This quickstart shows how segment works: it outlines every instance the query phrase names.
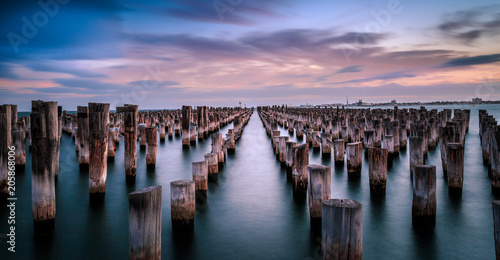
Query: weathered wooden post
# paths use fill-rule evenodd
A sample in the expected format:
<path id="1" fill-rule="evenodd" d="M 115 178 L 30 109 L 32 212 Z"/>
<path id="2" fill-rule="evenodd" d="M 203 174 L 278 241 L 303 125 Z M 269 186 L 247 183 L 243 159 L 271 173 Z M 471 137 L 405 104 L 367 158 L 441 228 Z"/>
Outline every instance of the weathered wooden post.
<path id="1" fill-rule="evenodd" d="M 294 155 L 294 151 L 292 148 L 299 145 L 298 143 L 290 141 L 287 141 L 286 144 L 286 162 L 287 176 L 288 180 L 291 180 L 292 178 L 292 170 Z"/>
<path id="2" fill-rule="evenodd" d="M 387 149 L 372 147 L 368 149 L 369 169 L 369 177 L 370 193 L 373 195 L 385 195 L 386 189 L 387 177 L 387 173 L 388 153 Z"/>
<path id="3" fill-rule="evenodd" d="M 288 136 L 281 136 L 278 138 L 278 142 L 277 146 L 279 151 L 278 157 L 282 167 L 286 165 L 286 142 L 288 142 L 289 138 Z"/>
<path id="4" fill-rule="evenodd" d="M 117 128 L 109 128 L 108 141 L 108 149 L 107 156 L 109 161 L 114 161 L 116 148 L 116 143 L 114 139 L 115 134 L 118 132 Z"/>
<path id="5" fill-rule="evenodd" d="M 157 150 L 158 142 L 157 130 L 156 127 L 147 127 L 145 130 L 147 147 L 146 156 L 146 162 L 147 168 L 152 169 L 154 169 L 156 165 Z"/>
<path id="6" fill-rule="evenodd" d="M 450 195 L 456 195 L 460 196 L 462 192 L 463 182 L 464 174 L 463 176 L 464 166 L 464 146 L 460 143 L 447 143 L 447 176 L 449 191 Z"/>
<path id="7" fill-rule="evenodd" d="M 129 201 L 129 247 L 130 259 L 135 259 L 139 260 L 146 259 L 153 259 L 160 260 L 161 258 L 162 203 L 162 186 L 153 186 L 137 191 L 133 192 L 128 195 Z"/>
<path id="8" fill-rule="evenodd" d="M 322 202 L 322 245 L 323 259 L 362 259 L 363 222 L 363 213 L 362 204 L 356 201 L 347 199 L 329 199 Z"/>
<path id="9" fill-rule="evenodd" d="M 234 129 L 229 129 L 227 135 L 226 134 L 227 144 L 227 151 L 230 153 L 234 153 L 235 151 L 235 140 Z"/>
<path id="10" fill-rule="evenodd" d="M 495 255 L 497 260 L 500 259 L 500 200 L 496 200 L 492 202 L 493 215 L 494 229 L 495 251 Z"/>
<path id="11" fill-rule="evenodd" d="M 192 145 L 196 145 L 197 135 L 197 127 L 195 126 L 190 126 L 189 132 L 190 136 L 190 144 Z"/>
<path id="12" fill-rule="evenodd" d="M 91 199 L 103 199 L 106 191 L 107 167 L 107 158 L 109 126 L 109 108 L 110 104 L 100 103 L 88 103 L 89 117 L 90 147 L 89 174 L 89 193 Z"/>
<path id="13" fill-rule="evenodd" d="M 223 140 L 222 133 L 215 133 L 211 135 L 211 152 L 217 154 L 217 158 L 219 167 L 223 167 L 223 165 L 225 161 L 225 154 L 223 148 Z"/>
<path id="14" fill-rule="evenodd" d="M 191 106 L 182 106 L 182 144 L 183 148 L 188 149 L 190 146 L 190 128 L 191 110 Z"/>
<path id="15" fill-rule="evenodd" d="M 79 165 L 85 167 L 89 165 L 90 155 L 90 148 L 89 123 L 88 106 L 77 106 L 77 131 L 78 147 L 78 151 Z"/>
<path id="16" fill-rule="evenodd" d="M 173 232 L 176 233 L 190 232 L 194 231 L 194 222 L 196 202 L 195 195 L 195 182 L 191 180 L 178 180 L 170 183 L 171 197 L 170 195 L 171 203 L 171 217 Z"/>
<path id="17" fill-rule="evenodd" d="M 124 159 L 126 179 L 127 182 L 131 182 L 135 181 L 136 176 L 137 162 L 137 139 L 138 117 L 138 105 L 126 105 L 123 107 L 117 107 L 117 112 L 119 113 L 123 112 L 124 118 L 124 124 L 125 128 L 124 135 L 125 148 L 124 153 Z"/>
<path id="18" fill-rule="evenodd" d="M 334 157 L 335 165 L 338 166 L 343 166 L 344 164 L 345 145 L 344 140 L 342 139 L 335 139 L 334 142 L 334 149 L 335 159 Z"/>
<path id="19" fill-rule="evenodd" d="M 319 165 L 307 165 L 308 179 L 308 197 L 309 211 L 311 220 L 311 224 L 314 225 L 321 223 L 320 220 L 322 216 L 321 210 L 322 206 L 322 201 L 327 200 L 331 198 L 331 167 L 327 166 Z"/>
<path id="20" fill-rule="evenodd" d="M 423 138 L 420 136 L 411 136 L 408 138 L 409 142 L 409 149 L 410 153 L 409 160 L 410 173 L 410 177 L 413 178 L 413 175 L 415 166 L 420 165 L 424 165 L 424 148 L 425 150 Z"/>
<path id="21" fill-rule="evenodd" d="M 365 151 L 368 151 L 369 148 L 374 146 L 375 142 L 374 141 L 375 136 L 374 135 L 374 131 L 372 130 L 366 130 L 365 132 L 364 130 L 364 135 L 363 144 Z"/>
<path id="22" fill-rule="evenodd" d="M 500 193 L 500 126 L 495 126 L 494 130 L 489 133 L 493 136 L 491 136 L 490 158 L 491 168 L 490 166 L 491 172 L 491 181 L 492 191 L 496 194 Z"/>
<path id="23" fill-rule="evenodd" d="M 361 177 L 362 161 L 362 144 L 361 142 L 358 142 L 354 143 L 348 143 L 347 146 L 347 152 L 346 150 L 347 158 L 347 163 L 348 177 L 353 178 L 357 178 Z"/>
<path id="24" fill-rule="evenodd" d="M 15 130 L 17 131 L 12 131 L 12 144 L 15 148 L 15 160 L 14 160 L 16 169 L 17 168 L 21 168 L 25 167 L 26 162 L 25 143 L 26 138 L 26 134 L 24 130 Z M 4 147 L 3 149 L 8 146 L 1 146 Z"/>
<path id="25" fill-rule="evenodd" d="M 11 151 L 7 148 L 11 146 L 12 141 L 12 137 L 11 133 L 12 131 L 11 118 L 11 113 L 12 113 L 10 105 L 2 105 L 0 108 L 0 170 L 0 195 L 7 197 L 9 193 L 8 188 L 8 174 L 9 170 L 8 167 L 8 152 Z"/>
<path id="26" fill-rule="evenodd" d="M 204 156 L 208 164 L 208 176 L 209 180 L 214 181 L 216 182 L 218 179 L 218 155 L 215 153 L 206 153 Z"/>
<path id="27" fill-rule="evenodd" d="M 139 137 L 139 141 L 140 149 L 145 151 L 147 142 L 145 130 L 147 126 L 146 124 L 142 123 L 143 124 L 138 124 Z"/>
<path id="28" fill-rule="evenodd" d="M 55 155 L 58 139 L 58 109 L 57 102 L 44 102 L 39 100 L 37 101 L 32 101 L 31 126 L 33 146 L 32 161 L 32 209 L 35 233 L 41 233 L 53 230 L 55 223 L 56 205 L 55 196 L 55 174 L 52 167 L 55 163 Z"/>
<path id="29" fill-rule="evenodd" d="M 307 167 L 309 163 L 309 145 L 307 143 L 292 147 L 293 160 L 292 161 L 292 180 L 293 196 L 300 199 L 305 197 L 308 185 L 308 180 Z"/>
<path id="30" fill-rule="evenodd" d="M 382 143 L 382 147 L 383 149 L 387 149 L 388 153 L 388 158 L 391 162 L 393 158 L 394 158 L 396 153 L 395 150 L 395 143 L 394 136 L 390 135 L 385 135 L 383 138 Z"/>
<path id="31" fill-rule="evenodd" d="M 55 175 L 56 181 L 58 176 L 59 170 L 60 148 L 61 147 L 62 127 L 62 106 L 58 106 L 58 137 L 56 150 L 55 159 L 54 158 L 55 163 L 53 166 L 53 170 Z M 17 119 L 17 104 L 16 106 L 16 121 Z"/>
<path id="32" fill-rule="evenodd" d="M 418 165 L 414 167 L 413 182 L 413 193 L 412 216 L 412 220 L 413 226 L 420 228 L 435 228 L 436 208 L 437 204 L 436 199 L 436 167 L 432 165 Z"/>
<path id="33" fill-rule="evenodd" d="M 319 151 L 321 150 L 321 146 L 320 133 L 319 131 L 313 131 L 311 134 L 312 142 L 311 142 L 313 150 L 315 151 Z"/>
<path id="34" fill-rule="evenodd" d="M 205 160 L 206 161 L 192 162 L 192 172 L 193 180 L 195 183 L 195 192 L 196 202 L 199 204 L 205 204 L 207 198 L 208 176 L 208 162 Z"/>
<path id="35" fill-rule="evenodd" d="M 331 134 L 327 133 L 321 133 L 321 146 L 322 158 L 331 158 L 331 151 L 332 147 L 330 141 L 331 143 Z"/>

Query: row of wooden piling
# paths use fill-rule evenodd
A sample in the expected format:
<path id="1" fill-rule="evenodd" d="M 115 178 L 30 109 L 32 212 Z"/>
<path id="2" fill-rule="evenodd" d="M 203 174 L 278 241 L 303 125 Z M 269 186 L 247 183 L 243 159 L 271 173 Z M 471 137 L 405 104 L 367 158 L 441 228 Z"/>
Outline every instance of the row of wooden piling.
<path id="1" fill-rule="evenodd" d="M 321 227 L 322 240 L 321 240 L 323 259 L 362 259 L 362 238 L 363 233 L 362 220 L 363 216 L 361 203 L 352 200 L 340 199 L 331 199 L 331 167 L 320 165 L 309 164 L 309 147 L 318 148 L 319 143 L 323 156 L 331 154 L 332 145 L 331 144 L 330 133 L 319 135 L 307 135 L 311 141 L 300 145 L 296 142 L 290 142 L 288 136 L 281 136 L 281 132 L 277 128 L 278 123 L 266 112 L 262 108 L 258 108 L 259 115 L 268 134 L 271 138 L 273 149 L 282 166 L 287 168 L 287 176 L 292 178 L 292 187 L 294 199 L 303 199 L 307 196 L 310 219 L 313 228 Z M 295 129 L 290 124 L 288 133 L 301 133 L 303 129 Z"/>
<path id="2" fill-rule="evenodd" d="M 323 167 L 308 164 L 309 147 L 320 152 L 323 158 L 330 158 L 333 148 L 335 165 L 343 165 L 347 160 L 347 170 L 349 178 L 360 178 L 363 149 L 368 158 L 370 194 L 375 195 L 385 195 L 387 180 L 387 168 L 395 157 L 399 156 L 400 151 L 410 145 L 410 174 L 413 184 L 412 222 L 417 229 L 426 228 L 434 228 L 436 211 L 436 171 L 435 166 L 425 165 L 425 157 L 429 149 L 435 148 L 441 138 L 441 146 L 447 153 L 442 153 L 443 167 L 451 195 L 461 194 L 463 183 L 463 174 L 465 135 L 468 130 L 470 110 L 455 109 L 451 118 L 451 110 L 446 109 L 440 112 L 436 110 L 426 110 L 423 106 L 419 109 L 357 109 L 309 109 L 272 106 L 274 107 L 258 107 L 259 115 L 271 140 L 279 161 L 283 163 L 283 154 L 285 154 L 285 164 L 291 171 L 294 196 L 307 193 L 312 220 L 321 216 L 318 212 L 319 200 L 314 198 L 324 196 L 321 201 L 328 200 L 329 188 L 331 184 L 330 170 L 323 168 L 324 174 L 317 177 Z M 306 143 L 301 145 L 294 142 L 288 142 L 288 136 L 280 136 L 278 125 L 288 129 L 289 134 L 295 133 L 298 140 L 306 136 Z M 311 184 L 311 180 L 326 184 Z M 311 185 L 317 190 L 311 190 Z"/>
<path id="3" fill-rule="evenodd" d="M 232 147 L 230 151 L 234 152 L 235 148 L 234 142 L 240 138 L 244 127 L 247 123 L 253 112 L 253 108 L 249 110 L 245 110 L 234 118 L 233 123 L 233 129 L 230 129 L 226 135 L 226 139 L 222 138 L 222 133 L 215 133 L 211 134 L 211 152 L 204 155 L 205 160 L 192 163 L 192 180 L 178 180 L 170 183 L 170 196 L 172 229 L 174 234 L 186 235 L 194 231 L 194 222 L 196 205 L 206 203 L 207 197 L 208 181 L 217 181 L 218 177 L 219 169 L 224 164 L 225 160 L 226 152 Z M 161 259 L 161 186 L 153 186 L 129 194 L 129 227 L 130 259 Z"/>

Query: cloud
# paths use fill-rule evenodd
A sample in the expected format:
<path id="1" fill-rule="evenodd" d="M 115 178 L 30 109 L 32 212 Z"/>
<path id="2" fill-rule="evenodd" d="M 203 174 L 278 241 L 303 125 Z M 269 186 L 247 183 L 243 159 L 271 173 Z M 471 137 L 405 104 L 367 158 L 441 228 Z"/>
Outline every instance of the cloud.
<path id="1" fill-rule="evenodd" d="M 484 55 L 469 57 L 463 57 L 450 60 L 443 64 L 437 67 L 440 68 L 454 67 L 465 66 L 476 65 L 483 64 L 499 62 L 500 60 L 500 54 L 494 54 L 490 55 Z"/>
<path id="2" fill-rule="evenodd" d="M 39 62 L 30 62 L 24 65 L 34 71 L 49 72 L 69 74 L 78 77 L 84 78 L 107 77 L 106 75 L 101 73 L 93 72 L 87 69 L 72 68 L 71 65 L 65 64 L 61 64 L 59 65 L 55 63 L 51 63 L 50 61 L 43 61 Z"/>
<path id="3" fill-rule="evenodd" d="M 351 80 L 339 82 L 328 82 L 323 84 L 338 84 L 355 83 L 359 83 L 368 82 L 376 80 L 386 80 L 400 78 L 413 77 L 417 76 L 415 74 L 411 74 L 405 71 L 398 71 L 394 72 L 386 73 L 370 77 L 364 78 Z"/>
<path id="4" fill-rule="evenodd" d="M 340 74 L 343 73 L 348 73 L 359 72 L 363 71 L 361 69 L 362 65 L 356 65 L 347 67 L 337 70 L 337 72 L 335 72 Z"/>
<path id="5" fill-rule="evenodd" d="M 157 84 L 159 84 L 156 86 L 165 86 L 180 85 L 180 82 L 176 81 L 161 81 L 145 80 L 138 80 L 136 81 L 132 81 L 128 82 L 129 85 L 136 86 L 143 86 L 146 84 L 150 85 Z"/>
<path id="6" fill-rule="evenodd" d="M 13 80 L 19 79 L 19 76 L 16 74 L 12 72 L 12 65 L 5 63 L 0 62 L 0 78 L 3 78 Z"/>
<path id="7" fill-rule="evenodd" d="M 282 6 L 290 4 L 289 1 L 279 0 L 275 0 L 271 1 L 267 0 L 254 0 L 250 1 L 246 0 L 233 1 L 219 0 L 202 0 L 194 1 L 172 0 L 166 8 L 162 12 L 170 17 L 176 17 L 184 20 L 197 21 L 212 23 L 224 23 L 247 26 L 255 24 L 264 17 L 279 17 L 281 16 L 277 9 Z"/>
<path id="8" fill-rule="evenodd" d="M 495 6 L 474 8 L 474 9 L 446 14 L 444 20 L 436 28 L 447 37 L 458 41 L 463 44 L 468 45 L 473 43 L 482 37 L 496 37 L 500 32 L 500 5 L 493 5 Z"/>
<path id="9" fill-rule="evenodd" d="M 121 93 L 117 91 L 126 91 L 131 88 L 120 85 L 111 83 L 102 82 L 97 80 L 90 79 L 72 78 L 57 78 L 52 81 L 64 87 L 67 89 L 67 93 L 71 93 L 74 89 L 82 89 L 88 91 L 88 93 Z M 61 91 L 57 93 L 62 93 Z"/>

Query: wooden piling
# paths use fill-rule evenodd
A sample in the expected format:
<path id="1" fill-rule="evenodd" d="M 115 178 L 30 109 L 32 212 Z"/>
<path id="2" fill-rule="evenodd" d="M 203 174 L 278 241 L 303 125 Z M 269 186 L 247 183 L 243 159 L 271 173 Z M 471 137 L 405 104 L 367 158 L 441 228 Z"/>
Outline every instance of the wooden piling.
<path id="1" fill-rule="evenodd" d="M 77 129 L 78 149 L 78 157 L 80 166 L 88 166 L 90 158 L 90 148 L 89 123 L 88 106 L 77 106 Z"/>
<path id="2" fill-rule="evenodd" d="M 118 130 L 117 128 L 109 128 L 108 141 L 108 150 L 107 154 L 109 162 L 110 161 L 114 161 L 114 160 L 116 153 L 116 143 L 114 137 Z"/>
<path id="3" fill-rule="evenodd" d="M 362 144 L 361 142 L 358 142 L 354 143 L 348 143 L 346 152 L 347 156 L 347 163 L 348 177 L 353 178 L 358 178 L 361 176 L 362 162 Z"/>
<path id="4" fill-rule="evenodd" d="M 288 136 L 281 136 L 278 138 L 278 142 L 277 146 L 279 151 L 278 156 L 280 162 L 282 166 L 286 166 L 286 142 L 288 142 L 289 138 Z"/>
<path id="5" fill-rule="evenodd" d="M 58 138 L 58 111 L 57 102 L 44 102 L 39 100 L 37 101 L 32 101 L 31 126 L 33 146 L 32 159 L 32 208 L 35 233 L 43 233 L 54 230 L 56 209 L 55 192 L 55 174 L 52 167 L 55 163 L 55 155 Z"/>
<path id="6" fill-rule="evenodd" d="M 186 149 L 190 147 L 190 128 L 191 110 L 191 106 L 182 106 L 182 147 Z"/>
<path id="7" fill-rule="evenodd" d="M 368 149 L 369 169 L 369 177 L 370 193 L 373 195 L 383 195 L 386 191 L 387 175 L 388 153 L 387 149 L 372 147 Z"/>
<path id="8" fill-rule="evenodd" d="M 316 221 L 322 217 L 321 209 L 322 201 L 327 200 L 331 198 L 331 167 L 327 166 L 319 165 L 314 165 L 312 164 L 307 166 L 308 180 L 308 200 L 310 217 L 312 222 Z"/>
<path id="9" fill-rule="evenodd" d="M 125 131 L 124 129 L 124 140 L 125 144 L 124 157 L 126 180 L 127 182 L 131 182 L 135 181 L 136 176 L 137 162 L 137 139 L 138 117 L 138 105 L 126 105 L 123 107 L 117 107 L 117 113 L 123 113 Z"/>
<path id="10" fill-rule="evenodd" d="M 162 186 L 152 186 L 129 194 L 129 249 L 130 259 L 138 259 L 136 260 L 151 259 L 160 260 L 161 258 L 162 203 Z"/>
<path id="11" fill-rule="evenodd" d="M 215 181 L 215 183 L 218 179 L 218 155 L 215 153 L 207 153 L 204 155 L 206 162 L 207 160 L 208 168 L 208 177 L 210 181 Z"/>
<path id="12" fill-rule="evenodd" d="M 412 215 L 412 220 L 413 226 L 419 229 L 434 229 L 435 225 L 437 201 L 436 200 L 436 167 L 432 165 L 418 165 L 414 167 L 413 182 L 413 192 Z"/>
<path id="13" fill-rule="evenodd" d="M 11 118 L 12 118 L 11 113 L 12 113 L 10 105 L 2 105 L 0 108 L 0 170 L 0 195 L 3 197 L 7 197 L 9 193 L 8 188 L 8 174 L 9 170 L 8 163 L 8 152 L 11 150 L 7 149 L 11 146 L 12 141 L 12 137 L 11 135 L 12 131 Z"/>
<path id="14" fill-rule="evenodd" d="M 422 137 L 420 136 L 411 136 L 407 139 L 409 139 L 409 149 L 410 153 L 409 160 L 410 173 L 410 177 L 413 178 L 414 170 L 415 166 L 422 165 L 424 165 L 424 142 Z"/>
<path id="15" fill-rule="evenodd" d="M 107 167 L 108 138 L 109 130 L 109 108 L 110 104 L 102 103 L 88 103 L 89 117 L 90 155 L 89 166 L 89 192 L 91 199 L 100 199 L 104 198 L 106 189 Z"/>
<path id="16" fill-rule="evenodd" d="M 294 156 L 294 152 L 292 148 L 299 145 L 298 143 L 290 141 L 287 141 L 286 144 L 286 161 L 287 177 L 290 181 L 292 178 L 292 168 Z"/>
<path id="17" fill-rule="evenodd" d="M 202 204 L 206 203 L 207 198 L 208 178 L 208 162 L 205 160 L 206 161 L 192 162 L 192 172 L 193 180 L 195 183 L 195 193 L 196 201 L 198 204 Z"/>
<path id="18" fill-rule="evenodd" d="M 344 164 L 345 147 L 344 140 L 342 139 L 335 139 L 334 142 L 334 150 L 335 158 L 334 156 L 335 165 L 338 166 L 343 166 Z"/>
<path id="19" fill-rule="evenodd" d="M 362 204 L 356 201 L 347 199 L 332 199 L 323 201 L 322 206 L 322 246 L 323 258 L 324 260 L 337 259 L 362 259 L 363 222 L 363 213 Z"/>
<path id="20" fill-rule="evenodd" d="M 308 178 L 307 167 L 309 163 L 309 145 L 307 143 L 292 147 L 293 160 L 292 165 L 292 180 L 293 196 L 296 198 L 303 198 L 305 197 L 308 185 Z"/>
<path id="21" fill-rule="evenodd" d="M 156 127 L 148 127 L 145 129 L 146 139 L 147 148 L 146 153 L 146 162 L 147 168 L 153 169 L 156 165 L 157 150 L 158 142 L 157 130 Z"/>
<path id="22" fill-rule="evenodd" d="M 195 182 L 191 180 L 178 180 L 170 183 L 171 197 L 170 195 L 171 205 L 171 217 L 173 232 L 178 233 L 190 232 L 194 231 L 194 222 L 196 201 L 195 196 Z"/>
<path id="23" fill-rule="evenodd" d="M 225 155 L 223 147 L 224 143 L 223 144 L 224 141 L 222 135 L 222 133 L 215 133 L 211 135 L 211 152 L 217 154 L 217 158 L 218 164 L 222 168 L 225 161 Z"/>
<path id="24" fill-rule="evenodd" d="M 15 155 L 14 153 L 15 160 L 14 160 L 16 168 L 24 167 L 26 164 L 26 157 L 25 146 L 26 134 L 24 130 L 15 130 L 17 131 L 12 131 L 12 144 L 15 148 Z M 1 147 L 5 147 L 7 146 L 3 146 Z"/>
<path id="25" fill-rule="evenodd" d="M 493 216 L 494 231 L 495 251 L 495 255 L 497 260 L 499 260 L 500 258 L 500 200 L 496 200 L 492 202 Z"/>
<path id="26" fill-rule="evenodd" d="M 332 139 L 331 134 L 327 133 L 321 133 L 321 148 L 322 158 L 331 158 L 331 149 L 332 151 L 331 141 Z"/>
<path id="27" fill-rule="evenodd" d="M 450 195 L 460 195 L 462 191 L 463 186 L 464 170 L 464 146 L 460 143 L 447 143 L 447 172 L 448 178 L 447 176 L 449 191 Z"/>

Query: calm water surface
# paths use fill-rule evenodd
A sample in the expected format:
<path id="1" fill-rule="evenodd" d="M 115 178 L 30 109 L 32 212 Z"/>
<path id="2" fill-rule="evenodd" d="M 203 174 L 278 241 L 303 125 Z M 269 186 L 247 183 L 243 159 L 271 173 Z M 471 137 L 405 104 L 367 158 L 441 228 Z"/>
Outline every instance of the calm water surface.
<path id="1" fill-rule="evenodd" d="M 138 167 L 136 184 L 130 185 L 125 184 L 123 139 L 117 148 L 115 161 L 108 164 L 107 190 L 104 205 L 89 205 L 88 186 L 88 171 L 80 171 L 73 142 L 70 136 L 63 134 L 60 163 L 60 172 L 56 188 L 57 211 L 55 232 L 50 236 L 34 237 L 31 204 L 31 154 L 27 153 L 27 165 L 24 171 L 18 170 L 16 177 L 16 253 L 8 253 L 5 237 L 8 227 L 7 222 L 8 210 L 3 203 L 0 212 L 0 259 L 128 259 L 128 193 L 148 186 L 159 185 L 163 186 L 162 223 L 162 259 L 321 259 L 319 235 L 310 229 L 307 202 L 294 201 L 290 182 L 286 177 L 286 172 L 275 158 L 270 141 L 257 114 L 254 113 L 236 146 L 236 153 L 228 156 L 218 182 L 209 184 L 207 205 L 196 211 L 195 232 L 192 238 L 181 240 L 173 238 L 170 217 L 170 181 L 191 178 L 191 162 L 203 160 L 203 155 L 210 151 L 210 140 L 198 143 L 188 151 L 181 149 L 181 139 L 176 137 L 159 144 L 156 170 L 146 170 L 144 151 L 138 150 Z M 310 152 L 310 164 L 332 165 L 332 198 L 347 198 L 360 201 L 363 205 L 363 258 L 371 259 L 494 259 L 493 227 L 491 203 L 496 198 L 492 194 L 486 168 L 482 164 L 478 131 L 478 109 L 485 109 L 496 118 L 500 120 L 500 105 L 484 105 L 480 106 L 427 106 L 426 109 L 461 108 L 471 109 L 470 129 L 466 137 L 463 197 L 457 200 L 449 198 L 447 186 L 442 174 L 439 146 L 430 152 L 426 163 L 437 166 L 437 215 L 435 232 L 429 235 L 416 235 L 411 225 L 412 184 L 409 175 L 408 152 L 403 150 L 388 171 L 387 193 L 385 199 L 370 199 L 367 160 L 363 160 L 362 177 L 359 181 L 348 181 L 346 167 L 335 168 L 333 161 L 322 159 L 320 153 Z M 232 124 L 220 130 L 224 135 Z M 283 135 L 288 135 L 287 129 L 281 129 Z"/>

